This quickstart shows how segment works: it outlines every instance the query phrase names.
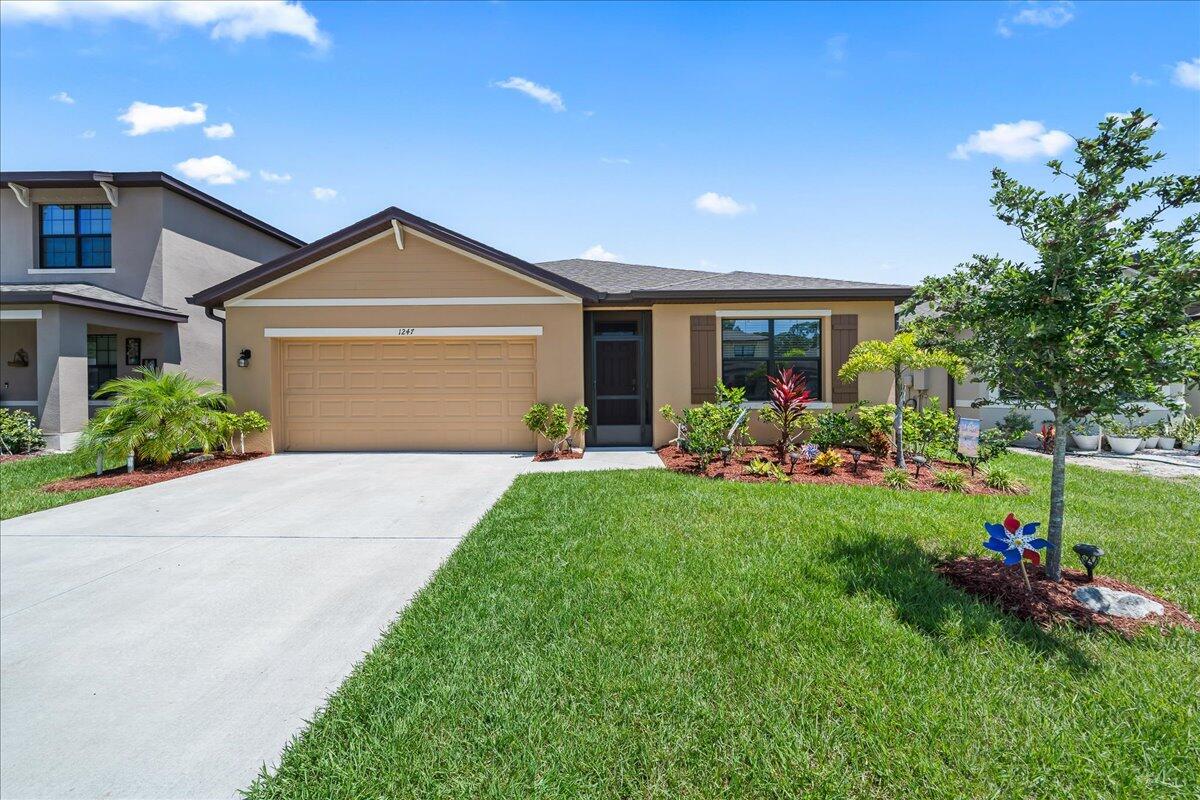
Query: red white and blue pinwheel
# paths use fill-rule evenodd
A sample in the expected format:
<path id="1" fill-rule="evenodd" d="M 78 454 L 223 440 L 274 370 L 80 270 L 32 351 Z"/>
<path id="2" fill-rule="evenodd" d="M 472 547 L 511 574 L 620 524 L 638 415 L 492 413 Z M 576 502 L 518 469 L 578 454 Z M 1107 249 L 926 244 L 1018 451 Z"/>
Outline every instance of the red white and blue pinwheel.
<path id="1" fill-rule="evenodd" d="M 1023 525 L 1011 512 L 1002 523 L 983 523 L 990 538 L 984 543 L 984 547 L 1003 555 L 1005 566 L 1020 566 L 1028 588 L 1029 583 L 1024 564 L 1026 558 L 1037 567 L 1041 559 L 1038 551 L 1052 546 L 1047 540 L 1036 535 L 1036 531 L 1040 523 L 1034 522 Z"/>

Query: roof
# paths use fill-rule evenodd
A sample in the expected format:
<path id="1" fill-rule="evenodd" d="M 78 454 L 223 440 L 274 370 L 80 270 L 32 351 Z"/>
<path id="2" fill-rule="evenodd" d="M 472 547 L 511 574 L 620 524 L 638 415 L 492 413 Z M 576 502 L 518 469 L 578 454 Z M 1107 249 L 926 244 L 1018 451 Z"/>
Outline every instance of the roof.
<path id="1" fill-rule="evenodd" d="M 904 299 L 912 292 L 910 286 L 743 271 L 722 272 L 670 268 L 583 259 L 570 259 L 561 261 L 541 262 L 539 266 L 588 286 L 602 296 L 605 302 L 619 302 L 631 300 L 684 301 L 712 298 L 717 299 L 815 298 L 846 297 Z"/>
<path id="2" fill-rule="evenodd" d="M 39 284 L 0 284 L 0 301 L 7 303 L 54 303 L 79 306 L 175 322 L 187 322 L 189 316 L 175 309 L 86 283 L 43 283 Z"/>
<path id="3" fill-rule="evenodd" d="M 541 267 L 530 263 L 395 207 L 390 207 L 294 251 L 206 289 L 187 299 L 190 303 L 216 308 L 227 300 L 252 290 L 371 238 L 391 230 L 393 220 L 405 228 L 419 232 L 433 239 L 573 295 L 588 299 L 596 299 L 596 293 L 586 286 Z"/>
<path id="4" fill-rule="evenodd" d="M 163 172 L 46 171 L 0 171 L 0 184 L 6 187 L 11 183 L 31 188 L 65 188 L 92 187 L 103 181 L 118 187 L 155 187 L 167 189 L 249 227 L 295 247 L 304 246 L 304 241 L 242 211 Z"/>

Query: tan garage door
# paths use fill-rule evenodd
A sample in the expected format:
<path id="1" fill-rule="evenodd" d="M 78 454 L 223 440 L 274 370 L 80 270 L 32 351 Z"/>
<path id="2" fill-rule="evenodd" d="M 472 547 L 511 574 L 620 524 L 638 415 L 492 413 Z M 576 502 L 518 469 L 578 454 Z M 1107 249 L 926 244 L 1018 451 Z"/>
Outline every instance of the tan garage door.
<path id="1" fill-rule="evenodd" d="M 533 438 L 520 419 L 535 398 L 536 339 L 531 338 L 489 339 L 283 340 L 281 350 L 282 441 L 285 450 L 525 450 L 533 448 Z"/>

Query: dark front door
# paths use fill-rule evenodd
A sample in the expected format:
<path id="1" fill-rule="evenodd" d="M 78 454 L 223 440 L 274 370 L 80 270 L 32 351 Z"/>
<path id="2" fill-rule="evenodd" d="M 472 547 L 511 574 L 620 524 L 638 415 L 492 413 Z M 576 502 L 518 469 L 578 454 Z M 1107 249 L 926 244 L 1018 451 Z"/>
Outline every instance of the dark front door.
<path id="1" fill-rule="evenodd" d="M 639 315 L 610 315 L 597 312 L 590 315 L 589 334 L 593 423 L 591 442 L 597 445 L 638 445 L 649 441 L 649 422 L 647 410 L 646 355 L 643 317 Z"/>

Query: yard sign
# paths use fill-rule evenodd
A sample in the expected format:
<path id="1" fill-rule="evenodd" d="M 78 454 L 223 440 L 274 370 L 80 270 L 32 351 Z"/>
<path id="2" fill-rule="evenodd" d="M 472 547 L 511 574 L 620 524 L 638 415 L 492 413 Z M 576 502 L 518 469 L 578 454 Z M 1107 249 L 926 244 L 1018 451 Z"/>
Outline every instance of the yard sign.
<path id="1" fill-rule="evenodd" d="M 960 418 L 958 424 L 958 453 L 967 458 L 977 458 L 980 432 L 980 419 Z"/>

